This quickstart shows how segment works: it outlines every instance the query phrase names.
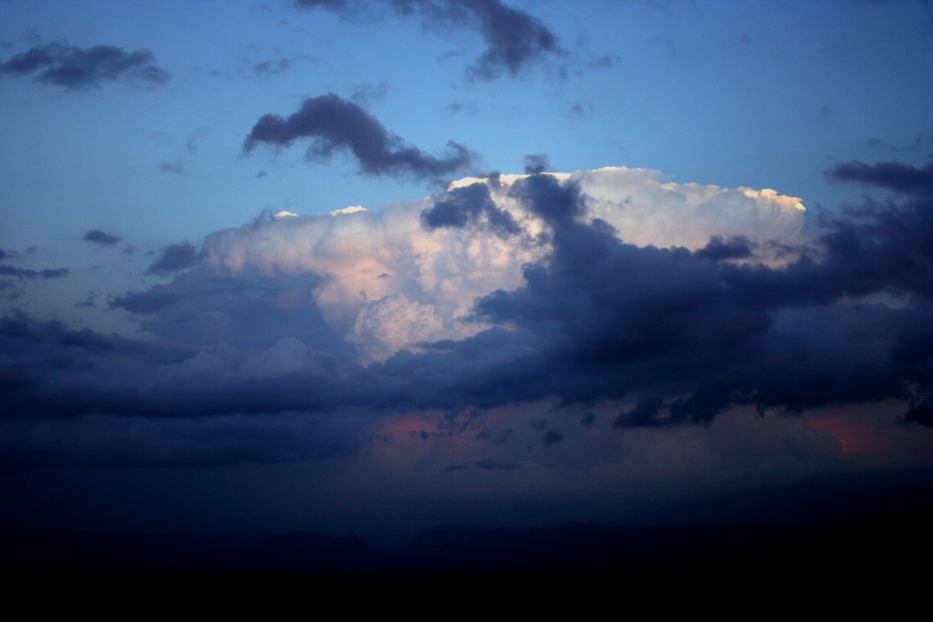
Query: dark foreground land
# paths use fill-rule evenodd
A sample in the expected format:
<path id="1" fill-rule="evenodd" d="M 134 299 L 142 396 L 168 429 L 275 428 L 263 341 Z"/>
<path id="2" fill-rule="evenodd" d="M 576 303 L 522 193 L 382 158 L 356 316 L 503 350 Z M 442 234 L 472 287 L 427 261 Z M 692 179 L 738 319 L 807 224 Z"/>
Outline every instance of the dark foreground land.
<path id="1" fill-rule="evenodd" d="M 830 581 L 929 589 L 933 556 L 933 512 L 880 515 L 854 521 L 791 526 L 679 527 L 636 528 L 572 525 L 519 529 L 440 527 L 419 533 L 398 551 L 382 551 L 351 535 L 340 537 L 314 533 L 260 536 L 186 534 L 142 535 L 79 532 L 6 535 L 0 541 L 0 568 L 6 577 L 68 578 L 164 576 L 309 576 L 354 579 L 433 579 L 466 576 L 550 577 L 594 577 L 725 585 L 727 581 L 797 583 Z"/>

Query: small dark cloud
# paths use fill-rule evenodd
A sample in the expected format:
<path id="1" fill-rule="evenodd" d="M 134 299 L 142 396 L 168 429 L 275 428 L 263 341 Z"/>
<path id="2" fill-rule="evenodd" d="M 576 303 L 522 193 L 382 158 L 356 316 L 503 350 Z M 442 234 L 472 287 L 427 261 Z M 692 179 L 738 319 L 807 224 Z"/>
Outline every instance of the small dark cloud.
<path id="1" fill-rule="evenodd" d="M 933 159 L 924 166 L 918 167 L 898 162 L 881 162 L 871 165 L 856 161 L 850 161 L 839 165 L 827 172 L 830 178 L 840 181 L 856 182 L 887 189 L 906 194 L 933 194 Z"/>
<path id="2" fill-rule="evenodd" d="M 591 104 L 580 102 L 574 102 L 566 110 L 567 115 L 571 117 L 585 117 L 591 114 L 593 110 L 593 108 Z"/>
<path id="3" fill-rule="evenodd" d="M 506 6 L 497 0 L 477 0 L 468 5 L 479 22 L 481 31 L 487 46 L 486 50 L 470 69 L 471 74 L 478 79 L 489 80 L 498 77 L 503 70 L 513 77 L 518 75 L 531 64 L 548 54 L 559 54 L 561 50 L 558 40 L 555 34 L 534 17 L 520 10 Z"/>
<path id="4" fill-rule="evenodd" d="M 453 102 L 446 105 L 444 109 L 453 114 L 467 113 L 472 114 L 476 112 L 477 108 L 476 104 L 468 103 Z"/>
<path id="5" fill-rule="evenodd" d="M 197 264 L 200 258 L 199 253 L 195 247 L 189 243 L 183 243 L 179 244 L 174 244 L 164 247 L 158 257 L 150 265 L 147 269 L 146 274 L 166 275 L 193 267 Z"/>
<path id="6" fill-rule="evenodd" d="M 526 155 L 524 159 L 524 171 L 528 174 L 537 174 L 551 170 L 551 166 L 547 155 L 542 153 Z"/>
<path id="7" fill-rule="evenodd" d="M 100 86 L 103 82 L 122 80 L 131 83 L 157 87 L 169 81 L 169 74 L 158 66 L 151 51 L 144 49 L 129 51 L 113 46 L 101 45 L 85 48 L 70 45 L 65 42 L 56 42 L 40 46 L 36 46 L 23 53 L 14 56 L 0 64 L 0 75 L 29 76 L 40 82 L 63 87 L 69 90 L 84 90 Z"/>
<path id="8" fill-rule="evenodd" d="M 252 64 L 251 72 L 256 76 L 264 76 L 280 74 L 288 71 L 292 64 L 291 59 L 285 58 L 268 60 Z"/>
<path id="9" fill-rule="evenodd" d="M 184 169 L 181 164 L 164 161 L 159 163 L 159 171 L 169 173 L 176 175 L 183 176 L 186 174 Z"/>
<path id="10" fill-rule="evenodd" d="M 0 276 L 9 276 L 17 278 L 21 280 L 34 280 L 38 279 L 42 280 L 60 278 L 68 275 L 71 271 L 67 268 L 60 268 L 36 270 L 12 266 L 5 265 L 0 267 Z"/>
<path id="11" fill-rule="evenodd" d="M 477 31 L 485 43 L 485 51 L 468 67 L 468 75 L 475 80 L 493 80 L 504 74 L 515 77 L 547 57 L 563 54 L 558 37 L 538 19 L 526 12 L 506 5 L 498 0 L 472 0 L 468 2 L 453 0 L 395 0 L 390 8 L 402 17 L 419 17 L 426 28 L 470 28 Z M 374 14 L 367 3 L 344 0 L 296 0 L 295 5 L 307 9 L 319 8 L 329 10 L 343 17 L 355 17 Z"/>
<path id="12" fill-rule="evenodd" d="M 609 54 L 605 54 L 595 58 L 588 63 L 590 67 L 597 69 L 606 69 L 611 67 L 618 61 L 618 57 Z"/>
<path id="13" fill-rule="evenodd" d="M 594 427 L 596 418 L 594 413 L 588 412 L 583 415 L 580 420 L 580 425 L 585 428 L 589 428 Z"/>
<path id="14" fill-rule="evenodd" d="M 309 159 L 329 158 L 337 149 L 351 152 L 359 163 L 363 173 L 374 175 L 385 174 L 437 179 L 468 168 L 471 164 L 471 154 L 465 147 L 452 141 L 447 144 L 449 154 L 444 157 L 432 156 L 409 144 L 386 129 L 380 122 L 354 103 L 344 100 L 334 93 L 306 99 L 300 109 L 287 117 L 270 114 L 261 117 L 244 141 L 243 151 L 248 154 L 260 143 L 286 148 L 298 139 L 306 138 L 312 141 L 307 153 Z"/>
<path id="15" fill-rule="evenodd" d="M 435 198 L 432 206 L 421 212 L 421 220 L 424 227 L 429 230 L 448 227 L 461 228 L 479 223 L 484 219 L 486 224 L 499 235 L 506 236 L 518 233 L 520 228 L 510 213 L 497 207 L 490 197 L 488 184 L 477 183 L 446 192 Z"/>
<path id="16" fill-rule="evenodd" d="M 114 234 L 103 231 L 99 229 L 92 229 L 87 231 L 86 231 L 82 238 L 85 241 L 106 246 L 112 246 L 121 241 L 120 237 Z"/>
<path id="17" fill-rule="evenodd" d="M 564 439 L 563 434 L 558 430 L 553 428 L 546 431 L 542 437 L 542 441 L 545 446 L 550 446 L 560 442 Z"/>

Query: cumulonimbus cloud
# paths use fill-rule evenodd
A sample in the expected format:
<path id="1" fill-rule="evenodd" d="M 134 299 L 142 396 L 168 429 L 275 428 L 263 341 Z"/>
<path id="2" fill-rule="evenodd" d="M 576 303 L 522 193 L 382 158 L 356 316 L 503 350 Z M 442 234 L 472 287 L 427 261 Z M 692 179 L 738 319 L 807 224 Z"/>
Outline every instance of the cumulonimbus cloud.
<path id="1" fill-rule="evenodd" d="M 923 399 L 933 393 L 929 362 L 933 357 L 932 214 L 927 196 L 904 203 L 866 206 L 807 234 L 800 200 L 770 191 L 668 183 L 654 170 L 608 168 L 571 174 L 541 173 L 461 180 L 437 195 L 371 212 L 356 207 L 326 215 L 271 218 L 209 235 L 196 265 L 151 288 L 117 297 L 109 305 L 135 314 L 152 339 L 147 345 L 119 342 L 110 350 L 59 344 L 62 332 L 16 317 L 0 340 L 15 357 L 0 361 L 6 403 L 22 413 L 166 416 L 314 412 L 318 413 L 488 409 L 553 400 L 566 404 L 623 404 L 615 428 L 654 427 L 708 421 L 731 406 L 797 410 L 891 399 L 914 400 L 913 421 L 925 423 Z M 51 381 L 30 371 L 56 347 L 72 362 Z M 566 431 L 536 432 L 546 447 L 560 448 Z M 80 343 L 104 343 L 101 336 L 85 334 Z M 794 250 L 774 256 L 774 248 Z"/>
<path id="2" fill-rule="evenodd" d="M 432 156 L 409 144 L 388 130 L 377 120 L 357 105 L 332 93 L 305 100 L 299 110 L 285 117 L 268 113 L 259 119 L 244 141 L 243 150 L 248 154 L 260 143 L 284 148 L 301 139 L 308 139 L 312 142 L 307 151 L 308 159 L 328 158 L 337 150 L 348 150 L 357 160 L 363 173 L 374 175 L 386 174 L 431 179 L 441 178 L 466 169 L 471 165 L 471 154 L 463 145 L 450 141 L 447 146 L 449 154 L 442 157 Z"/>

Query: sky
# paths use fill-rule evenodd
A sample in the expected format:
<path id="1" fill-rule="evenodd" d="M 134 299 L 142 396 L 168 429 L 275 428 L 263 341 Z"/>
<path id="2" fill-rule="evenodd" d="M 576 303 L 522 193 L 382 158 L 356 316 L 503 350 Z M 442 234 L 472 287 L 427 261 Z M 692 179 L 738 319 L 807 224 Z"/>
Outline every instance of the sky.
<path id="1" fill-rule="evenodd" d="M 933 4 L 922 0 L 754 1 L 282 0 L 230 2 L 1 1 L 0 18 L 0 497 L 7 508 L 0 529 L 235 532 L 348 531 L 388 545 L 439 523 L 524 526 L 576 522 L 652 525 L 813 520 L 929 504 L 933 470 Z"/>

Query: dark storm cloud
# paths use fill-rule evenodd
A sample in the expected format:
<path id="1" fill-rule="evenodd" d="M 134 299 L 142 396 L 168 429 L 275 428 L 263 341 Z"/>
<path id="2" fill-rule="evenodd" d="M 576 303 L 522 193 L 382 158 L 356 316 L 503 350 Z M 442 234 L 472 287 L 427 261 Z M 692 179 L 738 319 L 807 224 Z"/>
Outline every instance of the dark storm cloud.
<path id="1" fill-rule="evenodd" d="M 176 272 L 188 269 L 196 265 L 200 259 L 200 255 L 196 248 L 189 243 L 183 243 L 179 244 L 174 244 L 164 247 L 158 257 L 147 269 L 146 274 L 167 275 Z"/>
<path id="2" fill-rule="evenodd" d="M 908 386 L 915 383 L 923 392 L 932 390 L 933 325 L 929 297 L 933 292 L 933 212 L 927 202 L 914 202 L 899 206 L 869 206 L 828 224 L 821 238 L 823 253 L 819 260 L 806 256 L 783 269 L 716 262 L 711 260 L 745 255 L 746 244 L 714 240 L 700 252 L 632 246 L 620 241 L 605 222 L 581 223 L 582 199 L 574 185 L 562 185 L 548 175 L 536 175 L 515 184 L 511 194 L 551 224 L 553 251 L 547 261 L 524 267 L 525 285 L 511 292 L 498 291 L 476 301 L 475 313 L 482 319 L 515 327 L 510 331 L 482 333 L 463 342 L 441 342 L 423 356 L 423 365 L 430 365 L 436 379 L 444 368 L 452 370 L 449 383 L 431 397 L 451 406 L 459 401 L 487 406 L 555 396 L 572 403 L 643 396 L 636 407 L 618 419 L 617 426 L 629 426 L 706 421 L 731 404 L 799 410 L 828 404 L 851 403 L 906 396 Z M 858 297 L 882 291 L 905 296 L 913 302 L 902 308 L 856 301 Z M 385 365 L 405 364 L 412 377 L 421 374 L 417 358 L 397 356 Z"/>
<path id="3" fill-rule="evenodd" d="M 696 252 L 696 256 L 714 261 L 750 258 L 753 254 L 749 240 L 743 236 L 733 236 L 725 240 L 720 236 L 713 236 L 705 247 Z"/>
<path id="4" fill-rule="evenodd" d="M 648 426 L 655 423 L 663 405 L 663 401 L 657 397 L 648 397 L 639 400 L 637 404 L 627 412 L 620 414 L 614 422 L 613 428 L 639 427 Z"/>
<path id="5" fill-rule="evenodd" d="M 883 188 L 906 194 L 933 194 L 933 159 L 924 166 L 917 167 L 897 162 L 882 162 L 870 165 L 857 161 L 852 161 L 841 164 L 830 170 L 828 174 L 832 178 L 839 181 L 858 182 Z"/>
<path id="6" fill-rule="evenodd" d="M 497 0 L 394 0 L 390 5 L 398 15 L 419 17 L 427 27 L 456 28 L 473 28 L 479 33 L 485 44 L 484 52 L 469 68 L 469 76 L 481 80 L 492 80 L 505 73 L 513 78 L 549 55 L 558 55 L 563 52 L 556 35 L 536 18 L 521 10 L 508 6 Z M 296 5 L 306 9 L 319 8 L 330 10 L 342 16 L 352 16 L 371 13 L 372 9 L 367 3 L 345 0 L 296 0 Z"/>
<path id="7" fill-rule="evenodd" d="M 484 217 L 490 228 L 498 234 L 505 236 L 518 233 L 520 228 L 510 213 L 497 207 L 490 196 L 489 187 L 485 184 L 477 183 L 461 188 L 457 188 L 443 194 L 435 200 L 432 206 L 421 213 L 421 220 L 424 227 L 429 230 L 446 227 L 463 227 L 469 224 L 476 224 Z"/>
<path id="8" fill-rule="evenodd" d="M 115 340 L 88 329 L 74 330 L 59 321 L 51 321 L 41 322 L 35 320 L 21 311 L 14 310 L 0 320 L 0 337 L 28 342 L 61 345 L 95 353 L 105 352 L 113 350 L 115 346 Z"/>
<path id="9" fill-rule="evenodd" d="M 354 103 L 344 100 L 333 93 L 305 100 L 300 109 L 287 117 L 269 114 L 260 118 L 244 141 L 243 151 L 249 153 L 260 143 L 286 148 L 298 139 L 311 139 L 307 154 L 308 159 L 329 158 L 335 150 L 348 150 L 356 157 L 363 173 L 374 175 L 385 174 L 435 179 L 463 170 L 471 166 L 471 154 L 465 147 L 452 141 L 447 144 L 449 155 L 442 157 L 432 156 L 411 145 L 387 130 L 380 122 Z"/>
<path id="10" fill-rule="evenodd" d="M 118 243 L 122 239 L 118 236 L 98 229 L 90 229 L 83 235 L 82 240 L 106 246 L 112 246 Z"/>
<path id="11" fill-rule="evenodd" d="M 34 47 L 23 53 L 14 56 L 0 64 L 0 75 L 27 76 L 32 75 L 37 81 L 77 90 L 85 90 L 108 81 L 124 80 L 128 82 L 153 86 L 162 85 L 168 81 L 169 75 L 156 64 L 152 52 L 146 49 L 128 51 L 115 46 L 101 45 L 85 48 L 69 45 L 65 42 L 57 42 Z"/>

